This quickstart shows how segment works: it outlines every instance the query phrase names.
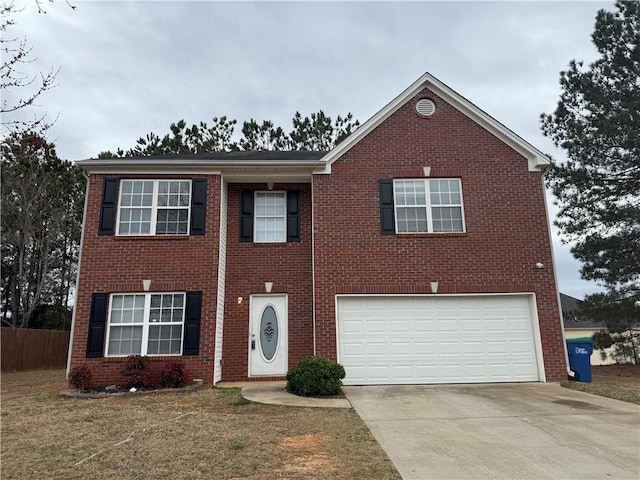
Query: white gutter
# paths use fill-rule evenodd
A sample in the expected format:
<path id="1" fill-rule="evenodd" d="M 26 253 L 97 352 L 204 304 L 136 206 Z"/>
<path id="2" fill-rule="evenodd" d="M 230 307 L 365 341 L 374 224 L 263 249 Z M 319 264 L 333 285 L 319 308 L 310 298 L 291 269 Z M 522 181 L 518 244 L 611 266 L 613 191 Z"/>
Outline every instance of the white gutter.
<path id="1" fill-rule="evenodd" d="M 556 288 L 556 294 L 559 314 L 564 354 L 565 358 L 566 368 L 568 376 L 572 378 L 575 376 L 575 372 L 570 369 L 564 326 L 564 321 L 558 284 L 556 264 L 555 260 L 552 235 L 549 215 L 546 193 L 546 189 L 544 181 L 544 173 L 541 177 L 543 192 L 545 212 L 547 219 L 549 240 L 554 276 L 554 280 Z"/>
<path id="2" fill-rule="evenodd" d="M 65 376 L 68 379 L 70 372 L 70 366 L 72 354 L 76 315 L 76 311 L 78 303 L 79 280 L 81 269 L 81 262 L 85 229 L 86 214 L 89 194 L 89 176 L 83 171 L 83 175 L 86 180 L 84 205 L 83 210 L 83 218 L 81 226 L 81 238 L 79 248 L 78 265 L 76 277 L 75 292 L 74 305 L 73 309 L 69 343 L 68 350 L 68 355 Z"/>
<path id="3" fill-rule="evenodd" d="M 312 282 L 312 318 L 313 340 L 313 355 L 317 355 L 316 340 L 316 293 L 315 270 L 315 224 L 314 205 L 315 207 L 314 198 L 314 187 L 313 176 L 312 176 L 310 188 L 311 190 L 311 238 Z"/>

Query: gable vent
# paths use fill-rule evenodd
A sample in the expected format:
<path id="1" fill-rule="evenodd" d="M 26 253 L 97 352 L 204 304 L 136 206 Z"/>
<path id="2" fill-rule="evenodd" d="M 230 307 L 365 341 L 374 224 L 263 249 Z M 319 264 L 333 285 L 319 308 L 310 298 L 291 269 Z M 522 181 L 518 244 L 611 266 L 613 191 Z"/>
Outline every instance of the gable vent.
<path id="1" fill-rule="evenodd" d="M 422 99 L 417 102 L 416 106 L 416 110 L 420 115 L 425 116 L 430 116 L 434 114 L 436 110 L 436 107 L 433 101 L 429 99 Z"/>

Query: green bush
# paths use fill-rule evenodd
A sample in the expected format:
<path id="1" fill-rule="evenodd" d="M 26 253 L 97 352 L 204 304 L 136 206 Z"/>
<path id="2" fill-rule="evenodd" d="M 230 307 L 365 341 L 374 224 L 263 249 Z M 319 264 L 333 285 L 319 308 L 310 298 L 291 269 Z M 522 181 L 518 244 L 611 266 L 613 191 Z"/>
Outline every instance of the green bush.
<path id="1" fill-rule="evenodd" d="M 301 396 L 314 397 L 332 395 L 336 395 L 341 394 L 342 380 L 345 376 L 345 370 L 341 365 L 331 361 L 321 356 L 310 356 L 303 360 L 288 372 L 286 377 L 287 381 L 286 388 L 288 392 Z"/>

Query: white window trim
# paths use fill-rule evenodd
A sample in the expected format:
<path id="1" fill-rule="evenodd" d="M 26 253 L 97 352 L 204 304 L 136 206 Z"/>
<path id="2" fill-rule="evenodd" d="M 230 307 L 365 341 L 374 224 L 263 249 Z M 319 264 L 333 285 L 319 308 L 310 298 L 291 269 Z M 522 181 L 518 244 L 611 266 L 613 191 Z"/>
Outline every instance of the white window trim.
<path id="1" fill-rule="evenodd" d="M 186 309 L 186 292 L 176 291 L 174 292 L 118 292 L 110 294 L 109 299 L 108 312 L 108 316 L 106 328 L 106 343 L 104 349 L 105 357 L 116 358 L 125 358 L 131 355 L 152 356 L 182 356 L 184 337 L 184 332 Z M 152 295 L 175 295 L 180 293 L 183 297 L 182 331 L 181 334 L 180 353 L 170 354 L 147 354 L 149 327 L 156 324 L 149 322 L 151 298 Z M 145 300 L 143 322 L 133 323 L 118 323 L 112 325 L 111 321 L 113 297 L 117 295 L 123 296 L 134 295 L 145 295 Z M 121 326 L 142 326 L 141 354 L 109 354 L 109 343 L 112 326 L 118 327 Z M 178 322 L 163 322 L 158 324 L 163 325 L 178 325 Z"/>
<path id="2" fill-rule="evenodd" d="M 254 201 L 253 224 L 253 243 L 287 243 L 287 191 L 254 191 Z M 282 240 L 258 240 L 257 231 L 258 233 L 257 224 L 258 224 L 257 219 L 258 218 L 257 211 L 257 200 L 258 194 L 284 194 L 284 213 L 283 217 L 278 216 L 276 217 L 273 216 L 268 218 L 283 218 L 284 220 L 284 234 Z M 262 218 L 266 218 L 268 217 L 260 217 Z"/>
<path id="3" fill-rule="evenodd" d="M 190 234 L 191 216 L 191 207 L 193 191 L 193 185 L 191 180 L 187 179 L 151 179 L 127 178 L 122 179 L 118 194 L 118 203 L 116 223 L 116 236 L 123 236 L 185 236 Z M 187 221 L 187 233 L 163 234 L 156 234 L 157 224 L 159 185 L 160 182 L 189 182 L 189 205 L 176 207 L 170 206 L 163 206 L 159 209 L 180 210 L 186 208 L 188 212 Z M 137 233 L 133 234 L 125 233 L 120 233 L 120 221 L 121 213 L 123 208 L 151 209 L 151 220 L 150 233 Z M 141 206 L 122 206 L 122 182 L 153 182 L 153 188 L 152 205 L 143 207 Z"/>
<path id="4" fill-rule="evenodd" d="M 394 219 L 394 226 L 396 235 L 423 235 L 427 234 L 434 235 L 441 235 L 466 233 L 466 228 L 463 193 L 462 188 L 462 181 L 458 178 L 440 177 L 428 178 L 401 178 L 393 180 Z M 402 232 L 398 231 L 398 217 L 397 212 L 399 208 L 408 207 L 406 206 L 398 207 L 395 200 L 396 190 L 396 183 L 400 181 L 412 181 L 414 182 L 421 181 L 425 183 L 425 195 L 426 205 L 423 206 L 426 210 L 427 226 L 427 232 Z M 430 180 L 453 180 L 457 181 L 460 187 L 460 204 L 448 204 L 432 205 L 430 195 Z M 449 231 L 441 232 L 435 232 L 433 229 L 433 207 L 460 207 L 462 220 L 462 230 L 450 232 Z M 424 205 L 413 205 L 409 207 L 421 207 Z"/>

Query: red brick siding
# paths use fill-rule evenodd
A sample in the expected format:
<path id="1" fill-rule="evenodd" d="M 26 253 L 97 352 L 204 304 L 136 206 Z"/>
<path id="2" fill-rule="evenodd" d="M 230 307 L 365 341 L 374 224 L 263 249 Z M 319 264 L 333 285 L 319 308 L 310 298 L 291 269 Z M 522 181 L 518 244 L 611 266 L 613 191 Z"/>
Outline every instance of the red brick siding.
<path id="1" fill-rule="evenodd" d="M 536 296 L 547 381 L 558 381 L 566 378 L 565 364 L 543 190 L 540 172 L 529 172 L 526 159 L 435 95 L 424 92 L 406 104 L 332 165 L 332 175 L 314 175 L 315 225 L 316 336 L 318 353 L 336 359 L 335 294 L 340 293 L 430 293 L 430 281 L 439 281 L 439 293 L 473 293 L 534 292 Z M 423 166 L 431 166 L 431 178 L 446 177 L 461 178 L 467 233 L 460 234 L 381 235 L 378 180 L 396 178 L 424 178 Z M 420 117 L 415 111 L 414 102 L 426 95 L 437 104 L 437 113 L 429 118 Z M 545 269 L 535 269 L 536 262 L 544 263 Z"/>
<path id="2" fill-rule="evenodd" d="M 556 381 L 566 378 L 561 331 L 540 173 L 527 171 L 527 160 L 433 94 L 427 94 L 439 108 L 433 117 L 426 119 L 415 114 L 413 101 L 408 103 L 367 136 L 332 166 L 332 175 L 314 175 L 315 225 L 316 331 L 318 353 L 336 359 L 335 298 L 336 293 L 430 293 L 429 282 L 439 281 L 439 293 L 483 293 L 534 292 L 536 296 L 547 380 Z M 200 356 L 182 358 L 190 374 L 211 384 L 213 373 L 219 219 L 220 176 L 208 176 L 206 236 L 164 237 L 121 237 L 97 236 L 103 175 L 92 175 L 90 181 L 71 366 L 86 364 L 93 369 L 96 383 L 119 383 L 123 360 L 115 358 L 87 359 L 85 353 L 91 294 L 95 292 L 141 292 L 143 278 L 153 279 L 151 291 L 203 291 Z M 301 241 L 277 244 L 240 243 L 239 239 L 241 190 L 267 190 L 266 184 L 229 184 L 227 258 L 222 378 L 227 381 L 248 379 L 248 337 L 250 294 L 263 293 L 266 280 L 274 283 L 273 293 L 288 293 L 289 368 L 313 351 L 313 314 L 311 232 L 311 187 L 307 184 L 275 184 L 274 190 L 301 190 Z M 422 166 L 431 166 L 431 177 L 453 177 L 462 179 L 466 226 L 465 234 L 380 235 L 378 179 L 423 177 Z M 177 357 L 161 357 L 151 360 L 156 375 L 163 361 Z M 545 269 L 535 269 L 537 261 L 545 264 Z M 236 300 L 241 295 L 245 301 L 239 305 Z M 142 178 L 138 174 L 121 178 Z M 164 178 L 190 178 L 172 175 Z"/>
<path id="3" fill-rule="evenodd" d="M 116 293 L 143 292 L 142 279 L 152 279 L 150 292 L 179 291 L 203 291 L 201 321 L 200 354 L 196 356 L 170 356 L 152 357 L 152 370 L 157 374 L 165 361 L 179 359 L 185 363 L 187 372 L 194 378 L 202 378 L 206 385 L 213 382 L 214 342 L 216 311 L 219 217 L 220 177 L 198 175 L 197 179 L 207 177 L 207 203 L 206 236 L 152 237 L 97 236 L 100 211 L 103 179 L 114 175 L 91 175 L 89 181 L 88 200 L 85 216 L 83 245 L 70 367 L 86 365 L 92 368 L 95 384 L 110 384 L 120 382 L 124 358 L 85 358 L 92 292 Z M 192 178 L 184 175 L 123 175 L 119 178 Z"/>
<path id="4" fill-rule="evenodd" d="M 274 184 L 273 191 L 300 190 L 300 210 L 301 242 L 263 243 L 240 242 L 240 223 L 241 191 L 246 190 L 267 190 L 267 184 L 228 184 L 228 222 L 225 306 L 222 377 L 224 381 L 248 380 L 248 353 L 250 294 L 265 293 L 264 282 L 273 282 L 272 293 L 288 293 L 288 363 L 290 368 L 305 357 L 313 353 L 311 236 L 311 200 L 309 184 Z M 243 304 L 237 304 L 237 297 L 243 297 Z"/>

